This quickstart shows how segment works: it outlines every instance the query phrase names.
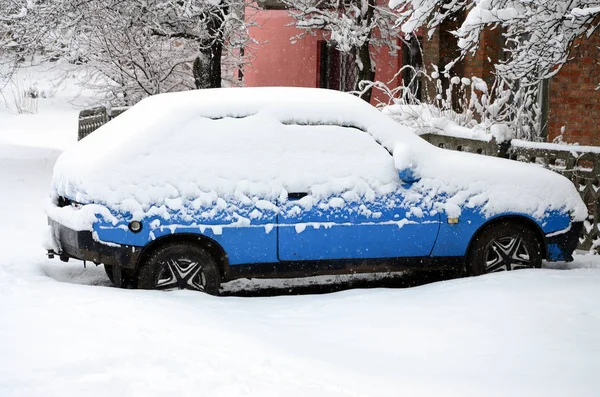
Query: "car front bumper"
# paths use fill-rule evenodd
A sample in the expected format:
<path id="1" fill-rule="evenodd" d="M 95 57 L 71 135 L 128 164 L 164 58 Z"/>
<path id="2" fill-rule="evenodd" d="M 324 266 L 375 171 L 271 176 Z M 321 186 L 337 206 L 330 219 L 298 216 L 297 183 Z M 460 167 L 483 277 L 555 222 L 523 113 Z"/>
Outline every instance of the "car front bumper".
<path id="1" fill-rule="evenodd" d="M 547 253 L 547 261 L 565 261 L 569 262 L 573 260 L 572 254 L 577 247 L 583 228 L 583 222 L 573 222 L 566 231 L 559 233 L 551 233 L 546 235 Z"/>
<path id="2" fill-rule="evenodd" d="M 104 243 L 94 238 L 93 232 L 89 231 L 77 231 L 69 228 L 48 217 L 48 222 L 51 227 L 53 235 L 60 248 L 59 252 L 49 252 L 49 254 L 56 254 L 60 256 L 61 260 L 66 261 L 70 258 L 92 262 L 96 264 L 103 264 L 122 267 L 128 269 L 135 269 L 143 247 L 108 243 Z"/>

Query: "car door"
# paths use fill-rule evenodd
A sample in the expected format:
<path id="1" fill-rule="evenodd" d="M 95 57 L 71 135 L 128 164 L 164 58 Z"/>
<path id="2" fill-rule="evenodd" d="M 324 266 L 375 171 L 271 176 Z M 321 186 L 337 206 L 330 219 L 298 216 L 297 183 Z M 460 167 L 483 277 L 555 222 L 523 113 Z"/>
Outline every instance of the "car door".
<path id="1" fill-rule="evenodd" d="M 338 126 L 334 128 L 321 128 L 318 138 L 314 140 L 308 162 L 299 161 L 295 164 L 297 176 L 305 181 L 303 190 L 293 189 L 289 192 L 287 200 L 281 204 L 278 216 L 278 260 L 283 261 L 418 257 L 428 256 L 433 248 L 440 226 L 439 215 L 420 210 L 418 201 L 407 204 L 404 198 L 405 189 L 401 185 L 391 154 L 366 133 L 351 127 Z M 360 176 L 355 182 L 360 186 L 351 186 L 352 178 L 344 177 L 347 173 Z M 299 126 L 297 130 L 313 133 L 315 126 Z M 361 186 L 369 177 L 368 183 L 373 186 Z M 321 174 L 315 169 L 319 165 L 323 168 Z M 332 180 L 323 180 L 323 176 L 330 176 Z M 332 140 L 344 143 L 331 145 Z M 312 175 L 316 180 L 310 181 Z"/>

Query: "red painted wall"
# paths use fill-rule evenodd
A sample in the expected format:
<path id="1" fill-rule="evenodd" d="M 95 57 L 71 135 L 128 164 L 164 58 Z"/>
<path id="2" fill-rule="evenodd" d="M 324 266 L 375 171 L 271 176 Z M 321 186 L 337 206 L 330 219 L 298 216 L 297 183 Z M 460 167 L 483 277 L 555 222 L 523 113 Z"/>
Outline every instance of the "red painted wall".
<path id="1" fill-rule="evenodd" d="M 401 82 L 401 75 L 395 76 L 398 72 L 402 65 L 401 54 L 401 50 L 390 54 L 390 49 L 387 47 L 382 47 L 378 49 L 371 48 L 371 52 L 375 63 L 375 80 L 386 84 L 388 87 L 393 88 L 397 87 Z M 372 104 L 376 105 L 381 102 L 388 104 L 390 100 L 390 98 L 380 90 L 374 89 L 371 101 Z"/>
<path id="2" fill-rule="evenodd" d="M 318 42 L 322 39 L 322 35 L 318 33 L 314 36 L 308 35 L 294 44 L 289 39 L 302 32 L 292 26 L 286 26 L 294 22 L 286 10 L 247 10 L 258 26 L 250 27 L 250 36 L 259 43 L 246 50 L 252 62 L 244 68 L 244 84 L 249 87 L 266 86 L 284 86 L 319 87 L 319 49 Z M 384 47 L 375 52 L 376 79 L 387 84 L 391 79 L 393 87 L 401 80 L 393 78 L 401 66 L 400 52 L 395 57 L 389 53 L 389 49 Z M 375 104 L 381 101 L 387 103 L 388 97 L 375 89 L 371 103 Z"/>
<path id="3" fill-rule="evenodd" d="M 287 25 L 293 22 L 285 10 L 255 11 L 256 13 L 253 17 L 259 26 L 250 28 L 250 36 L 259 43 L 248 49 L 251 57 L 251 65 L 247 65 L 244 70 L 244 77 L 245 85 L 250 87 L 263 86 L 283 86 L 318 87 L 318 44 L 319 36 L 308 36 L 294 44 L 291 43 L 290 38 L 302 32 L 297 29 Z"/>

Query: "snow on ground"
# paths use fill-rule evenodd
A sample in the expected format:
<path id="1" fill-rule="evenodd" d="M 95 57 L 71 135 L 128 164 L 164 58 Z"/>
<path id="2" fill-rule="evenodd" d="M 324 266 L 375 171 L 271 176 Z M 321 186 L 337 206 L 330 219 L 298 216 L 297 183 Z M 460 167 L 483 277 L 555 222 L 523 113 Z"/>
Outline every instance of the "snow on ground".
<path id="1" fill-rule="evenodd" d="M 40 240 L 45 228 L 43 202 L 49 191 L 51 169 L 59 151 L 74 141 L 76 110 L 40 103 L 40 112 L 33 116 L 13 116 L 0 112 L 0 306 L 0 395 L 4 397 L 27 396 L 278 396 L 595 396 L 600 388 L 600 258 L 578 255 L 572 265 L 559 264 L 547 269 L 496 274 L 488 276 L 440 282 L 413 288 L 352 290 L 332 294 L 244 298 L 236 296 L 216 297 L 186 291 L 171 293 L 118 289 L 111 287 L 102 269 L 45 259 Z"/>
<path id="2" fill-rule="evenodd" d="M 0 80 L 0 139 L 5 143 L 10 143 L 23 146 L 38 146 L 64 149 L 70 144 L 75 142 L 74 136 L 77 130 L 77 114 L 79 110 L 96 101 L 93 97 L 93 93 L 78 86 L 77 81 L 85 78 L 85 72 L 71 67 L 62 65 L 47 64 L 27 67 L 19 72 L 13 80 L 15 82 L 4 85 Z M 32 107 L 37 108 L 37 114 L 18 114 L 18 106 L 14 97 L 31 90 L 37 92 L 39 96 Z"/>

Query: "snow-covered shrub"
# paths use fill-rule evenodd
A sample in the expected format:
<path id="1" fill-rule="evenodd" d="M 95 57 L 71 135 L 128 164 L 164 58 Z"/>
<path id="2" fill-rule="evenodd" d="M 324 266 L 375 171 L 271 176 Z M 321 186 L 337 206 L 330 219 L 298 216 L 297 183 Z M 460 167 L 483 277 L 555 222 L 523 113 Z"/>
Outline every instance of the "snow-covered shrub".
<path id="1" fill-rule="evenodd" d="M 44 91 L 40 91 L 35 81 L 18 78 L 15 74 L 12 79 L 8 83 L 6 93 L 2 95 L 9 111 L 16 114 L 35 114 L 38 110 L 38 98 L 44 95 Z"/>
<path id="2" fill-rule="evenodd" d="M 397 73 L 401 74 L 405 69 L 411 69 L 411 80 L 395 88 L 389 89 L 387 85 L 380 82 L 374 86 L 386 93 L 389 97 L 388 105 L 383 110 L 397 120 L 410 125 L 420 133 L 437 133 L 474 138 L 484 138 L 489 134 L 490 120 L 494 120 L 495 108 L 488 107 L 488 86 L 482 79 L 452 77 L 445 88 L 442 76 L 435 66 L 431 74 L 422 69 L 417 70 L 407 64 Z M 416 84 L 421 86 L 422 99 L 417 95 Z"/>
<path id="3" fill-rule="evenodd" d="M 390 101 L 386 104 L 379 104 L 394 118 L 412 126 L 420 133 L 439 133 L 469 138 L 486 139 L 494 138 L 499 142 L 513 138 L 529 140 L 538 140 L 542 129 L 540 108 L 537 101 L 537 90 L 532 87 L 520 87 L 512 85 L 507 81 L 497 77 L 491 88 L 482 78 L 450 76 L 449 71 L 440 71 L 434 64 L 431 74 L 423 69 L 417 69 L 407 65 L 398 72 L 397 77 L 406 69 L 411 69 L 411 80 L 395 88 L 390 88 L 382 82 L 371 83 L 373 87 L 382 91 L 388 95 Z M 417 96 L 417 85 L 421 86 L 422 98 Z"/>
<path id="4" fill-rule="evenodd" d="M 460 18 L 460 26 L 451 32 L 455 36 L 457 45 L 461 53 L 460 58 L 479 49 L 482 32 L 486 29 L 502 29 L 504 41 L 504 57 L 496 63 L 496 72 L 504 78 L 516 81 L 524 79 L 533 84 L 554 76 L 570 58 L 570 52 L 577 40 L 589 38 L 599 28 L 600 0 L 457 0 L 451 1 L 429 0 L 390 0 L 389 6 L 396 11 L 397 17 L 396 23 L 405 34 L 412 34 L 424 27 L 429 34 L 449 20 Z"/>
<path id="5" fill-rule="evenodd" d="M 459 55 L 442 67 L 451 68 L 456 63 L 479 49 L 483 32 L 487 29 L 501 29 L 503 41 L 502 56 L 494 63 L 494 71 L 500 82 L 497 87 L 501 90 L 508 89 L 512 93 L 508 102 L 501 107 L 507 109 L 505 121 L 519 138 L 530 140 L 539 140 L 544 129 L 542 113 L 538 101 L 540 84 L 555 75 L 571 58 L 570 53 L 577 43 L 597 34 L 600 23 L 600 0 L 455 0 L 451 1 L 429 0 L 389 0 L 389 7 L 395 10 L 397 16 L 396 25 L 407 35 L 416 33 L 420 30 L 424 36 L 431 36 L 436 29 L 447 29 L 446 22 L 458 20 L 458 29 L 453 24 L 450 32 L 456 39 Z"/>

